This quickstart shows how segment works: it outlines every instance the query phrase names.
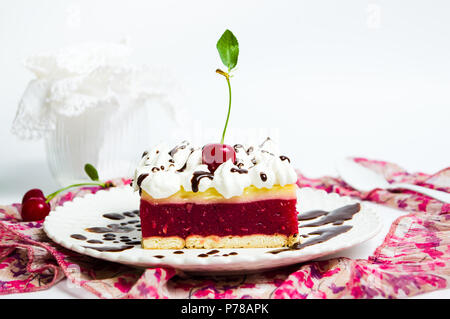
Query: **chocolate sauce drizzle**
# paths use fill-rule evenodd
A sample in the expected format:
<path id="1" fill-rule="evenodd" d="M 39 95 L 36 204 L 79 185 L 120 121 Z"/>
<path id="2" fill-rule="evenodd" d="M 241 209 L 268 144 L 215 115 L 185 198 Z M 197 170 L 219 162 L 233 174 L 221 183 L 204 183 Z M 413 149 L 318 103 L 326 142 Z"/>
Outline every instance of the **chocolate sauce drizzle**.
<path id="1" fill-rule="evenodd" d="M 248 172 L 248 170 L 239 168 L 234 168 L 234 167 L 229 170 L 233 173 L 234 172 L 236 172 L 240 174 L 247 174 Z"/>
<path id="2" fill-rule="evenodd" d="M 127 226 L 123 226 L 116 224 L 109 224 L 111 225 L 107 225 L 107 227 L 94 227 L 86 228 L 85 230 L 92 233 L 107 233 L 111 232 L 122 233 L 126 233 L 130 232 L 135 229 Z"/>
<path id="3" fill-rule="evenodd" d="M 138 177 L 137 182 L 138 187 L 140 187 L 142 182 L 149 174 L 147 173 L 143 174 L 142 174 Z"/>
<path id="4" fill-rule="evenodd" d="M 263 147 L 266 142 L 271 140 L 270 137 L 267 137 L 259 146 L 261 149 Z"/>
<path id="5" fill-rule="evenodd" d="M 225 257 L 238 255 L 238 253 L 236 252 L 231 252 L 227 254 L 228 253 L 222 254 L 218 254 L 222 251 L 216 249 L 209 251 L 205 253 L 202 253 L 196 256 L 201 258 L 212 257 Z M 176 253 L 175 251 L 174 254 Z"/>
<path id="6" fill-rule="evenodd" d="M 128 211 L 123 213 L 124 216 L 128 217 L 132 217 L 139 216 L 139 214 L 138 210 L 134 210 L 136 211 Z"/>
<path id="7" fill-rule="evenodd" d="M 184 164 L 181 168 L 176 171 L 178 172 L 184 172 L 187 166 L 187 162 L 189 158 L 195 150 L 196 149 L 192 148 L 190 149 L 190 153 L 186 160 Z"/>
<path id="8" fill-rule="evenodd" d="M 279 249 L 270 251 L 267 253 L 276 254 L 286 251 L 299 250 L 308 246 L 324 242 L 330 239 L 348 231 L 353 227 L 350 225 L 341 225 L 343 226 L 332 227 L 321 229 L 308 233 L 308 235 L 319 235 L 303 243 L 297 243 L 292 246 L 288 248 Z"/>
<path id="9" fill-rule="evenodd" d="M 179 169 L 178 168 L 177 172 L 181 172 L 180 173 L 184 171 L 186 169 L 187 165 L 187 161 L 186 161 L 183 166 Z"/>
<path id="10" fill-rule="evenodd" d="M 139 211 L 137 210 L 133 210 L 135 211 L 128 211 L 121 213 L 107 213 L 102 215 L 102 217 L 113 220 L 122 220 L 126 218 L 127 217 L 134 217 L 139 216 Z M 130 223 L 132 222 L 127 222 Z M 123 225 L 125 225 L 124 223 Z M 122 226 L 122 223 L 121 224 Z"/>
<path id="11" fill-rule="evenodd" d="M 172 158 L 176 153 L 177 151 L 181 149 L 185 149 L 187 146 L 188 145 L 184 143 L 187 143 L 187 141 L 183 141 L 180 145 L 175 146 L 169 153 L 169 154 Z"/>
<path id="12" fill-rule="evenodd" d="M 194 192 L 198 192 L 198 189 L 200 181 L 203 178 L 208 178 L 212 180 L 214 175 L 212 173 L 204 171 L 197 171 L 193 173 L 193 178 L 192 176 L 191 183 L 192 191 Z"/>
<path id="13" fill-rule="evenodd" d="M 122 242 L 123 246 L 83 246 L 83 247 L 106 252 L 117 252 L 129 249 L 141 244 L 141 241 L 136 237 L 131 238 L 127 234 L 134 230 L 141 231 L 140 226 L 141 227 L 139 219 L 129 219 L 131 218 L 135 218 L 139 216 L 139 210 L 134 210 L 132 211 L 127 211 L 120 213 L 107 213 L 102 215 L 103 218 L 111 220 L 126 220 L 123 222 L 115 224 L 110 224 L 105 227 L 89 227 L 84 230 L 91 233 L 102 234 L 102 241 L 97 238 L 89 239 L 85 236 L 80 234 L 73 234 L 69 236 L 74 239 L 83 240 L 90 244 L 104 244 L 105 241 L 118 244 Z M 116 234 L 123 234 L 120 237 Z"/>
<path id="14" fill-rule="evenodd" d="M 312 235 L 316 235 L 316 236 L 302 243 L 297 243 L 290 247 L 268 251 L 268 253 L 275 254 L 286 251 L 299 250 L 312 245 L 324 242 L 330 239 L 348 231 L 353 227 L 350 225 L 342 225 L 346 220 L 350 220 L 354 215 L 360 211 L 361 207 L 359 203 L 347 205 L 328 212 L 323 210 L 314 210 L 298 214 L 298 220 L 301 221 L 310 220 L 321 217 L 318 221 L 300 225 L 301 228 L 308 227 L 315 227 L 330 224 L 334 225 L 334 227 L 329 227 L 312 231 L 305 235 L 301 235 L 302 237 L 307 238 Z"/>
<path id="15" fill-rule="evenodd" d="M 91 240 L 87 240 L 87 243 L 96 244 L 100 244 L 104 243 L 100 240 L 92 239 Z"/>
<path id="16" fill-rule="evenodd" d="M 108 213 L 103 215 L 101 215 L 105 218 L 113 220 L 121 220 L 126 218 L 121 214 L 117 213 Z"/>
<path id="17" fill-rule="evenodd" d="M 290 159 L 286 156 L 283 155 L 279 156 L 279 157 L 281 161 L 285 161 L 286 159 L 290 164 Z"/>
<path id="18" fill-rule="evenodd" d="M 344 221 L 352 219 L 353 215 L 359 212 L 361 208 L 360 203 L 355 203 L 357 204 L 348 205 L 334 210 L 330 212 L 322 211 L 317 211 L 307 212 L 298 216 L 298 220 L 308 220 L 312 218 L 309 216 L 314 216 L 318 217 L 323 216 L 323 217 L 316 221 L 302 225 L 302 227 L 312 227 L 325 225 L 331 223 L 334 225 L 341 225 Z"/>

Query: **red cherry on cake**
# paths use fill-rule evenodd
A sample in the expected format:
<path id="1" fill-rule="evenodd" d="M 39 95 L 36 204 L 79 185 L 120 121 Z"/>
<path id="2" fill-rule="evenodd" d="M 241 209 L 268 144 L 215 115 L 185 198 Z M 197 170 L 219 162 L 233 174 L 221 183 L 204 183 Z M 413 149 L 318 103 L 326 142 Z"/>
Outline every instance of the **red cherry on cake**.
<path id="1" fill-rule="evenodd" d="M 22 209 L 21 213 L 23 221 L 35 221 L 42 220 L 49 214 L 50 210 L 50 206 L 44 198 L 36 197 L 31 197 L 22 205 Z"/>
<path id="2" fill-rule="evenodd" d="M 212 174 L 221 164 L 227 162 L 225 161 L 231 160 L 234 164 L 236 160 L 236 153 L 233 147 L 229 145 L 223 144 L 208 144 L 203 147 L 202 152 L 202 162 L 207 165 Z"/>
<path id="3" fill-rule="evenodd" d="M 41 198 L 45 200 L 46 199 L 42 191 L 42 190 L 36 188 L 30 190 L 25 193 L 22 199 L 22 204 L 23 204 L 29 199 L 34 197 L 35 198 Z"/>

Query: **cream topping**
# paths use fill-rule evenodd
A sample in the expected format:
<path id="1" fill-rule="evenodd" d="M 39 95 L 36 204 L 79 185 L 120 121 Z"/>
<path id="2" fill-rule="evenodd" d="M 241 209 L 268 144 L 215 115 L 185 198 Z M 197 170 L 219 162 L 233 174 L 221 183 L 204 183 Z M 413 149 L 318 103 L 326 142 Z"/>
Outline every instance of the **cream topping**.
<path id="1" fill-rule="evenodd" d="M 248 174 L 248 170 L 240 169 L 235 165 L 234 165 L 230 159 L 218 167 L 214 173 L 213 185 L 217 191 L 221 194 L 226 198 L 230 198 L 234 196 L 240 196 L 245 188 L 251 185 L 251 180 Z M 241 173 L 242 170 L 245 173 Z"/>
<path id="2" fill-rule="evenodd" d="M 236 196 L 242 195 L 245 188 L 252 185 L 258 188 L 270 188 L 278 184 L 282 186 L 295 183 L 297 179 L 297 175 L 288 158 L 279 154 L 278 146 L 268 137 L 260 146 L 246 146 L 238 144 L 234 146 L 236 153 L 236 163 L 229 160 L 218 167 L 212 175 L 207 165 L 202 164 L 202 148 L 192 146 L 189 142 L 184 141 L 172 149 L 163 143 L 145 152 L 136 169 L 132 184 L 132 186 L 136 191 L 142 189 L 154 198 L 166 198 L 176 193 L 183 187 L 185 191 L 203 192 L 210 188 L 214 188 L 227 199 Z"/>

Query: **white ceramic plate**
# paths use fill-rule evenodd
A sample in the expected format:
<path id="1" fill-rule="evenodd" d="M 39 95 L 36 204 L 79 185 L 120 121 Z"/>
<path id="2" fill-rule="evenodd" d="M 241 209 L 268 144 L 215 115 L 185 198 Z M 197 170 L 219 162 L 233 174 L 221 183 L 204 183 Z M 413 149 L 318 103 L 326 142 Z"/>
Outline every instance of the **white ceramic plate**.
<path id="1" fill-rule="evenodd" d="M 206 273 L 240 273 L 260 271 L 307 261 L 357 245 L 375 236 L 381 228 L 381 224 L 377 215 L 373 209 L 361 203 L 361 210 L 349 220 L 345 221 L 343 225 L 352 225 L 350 230 L 326 241 L 302 248 L 298 250 L 289 250 L 274 254 L 269 252 L 274 248 L 218 249 L 218 252 L 207 254 L 212 249 L 185 249 L 175 254 L 176 250 L 143 250 L 138 243 L 133 248 L 115 252 L 101 251 L 86 247 L 125 247 L 124 243 L 119 241 L 122 235 L 128 236 L 130 240 L 139 242 L 141 238 L 139 227 L 139 216 L 133 216 L 115 221 L 102 216 L 107 213 L 119 213 L 138 210 L 140 197 L 127 186 L 98 191 L 96 194 L 91 194 L 77 198 L 57 208 L 49 214 L 44 223 L 44 230 L 53 241 L 67 248 L 79 253 L 106 260 L 141 267 L 147 267 L 168 266 L 189 272 Z M 358 201 L 353 199 L 309 188 L 300 188 L 298 192 L 298 209 L 299 213 L 313 210 L 332 210 Z M 89 232 L 84 229 L 91 227 L 104 227 L 110 224 L 120 224 L 133 230 L 124 234 L 116 234 L 115 240 L 104 240 L 103 234 Z M 322 228 L 337 227 L 329 224 L 324 226 L 314 227 L 299 227 L 300 235 Z M 72 238 L 73 233 L 82 235 L 88 239 L 83 240 Z M 101 240 L 104 244 L 91 244 L 86 241 L 94 239 Z M 307 240 L 315 237 L 314 236 L 308 236 Z"/>

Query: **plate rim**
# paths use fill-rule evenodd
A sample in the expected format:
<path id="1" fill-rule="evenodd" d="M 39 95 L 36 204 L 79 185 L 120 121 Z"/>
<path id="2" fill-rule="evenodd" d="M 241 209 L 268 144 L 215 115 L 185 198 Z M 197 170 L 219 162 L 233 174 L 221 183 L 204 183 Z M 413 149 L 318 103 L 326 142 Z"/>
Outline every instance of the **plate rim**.
<path id="1" fill-rule="evenodd" d="M 277 268 L 316 259 L 317 258 L 336 253 L 358 245 L 371 239 L 378 234 L 382 227 L 381 220 L 374 208 L 355 198 L 348 196 L 342 196 L 336 193 L 327 193 L 326 191 L 309 187 L 298 187 L 296 192 L 313 192 L 319 194 L 318 196 L 324 196 L 336 199 L 350 203 L 360 203 L 362 207 L 361 212 L 371 215 L 371 219 L 376 222 L 376 227 L 373 227 L 371 232 L 365 236 L 340 245 L 337 249 L 329 250 L 320 250 L 321 244 L 313 245 L 300 250 L 285 251 L 281 254 L 274 254 L 266 253 L 267 251 L 275 248 L 221 248 L 222 251 L 257 250 L 264 250 L 264 253 L 258 254 L 239 254 L 231 257 L 233 258 L 221 256 L 217 258 L 200 258 L 190 255 L 176 255 L 176 258 L 171 258 L 170 263 L 149 255 L 159 252 L 172 251 L 155 249 L 148 250 L 137 247 L 143 251 L 145 255 L 131 260 L 127 257 L 134 249 L 127 250 L 120 252 L 102 252 L 74 244 L 58 236 L 52 232 L 52 220 L 59 217 L 58 214 L 65 210 L 77 205 L 78 202 L 87 200 L 98 197 L 107 192 L 115 192 L 128 191 L 129 186 L 125 185 L 105 190 L 99 190 L 95 193 L 90 193 L 77 197 L 58 206 L 45 218 L 43 225 L 43 229 L 46 234 L 51 240 L 65 248 L 91 257 L 136 267 L 140 267 L 151 268 L 164 266 L 179 269 L 188 272 L 192 269 L 192 271 L 205 271 L 209 273 L 218 271 L 209 271 L 205 266 L 216 266 L 222 268 L 233 265 L 235 266 L 244 263 L 268 263 L 274 265 L 269 268 Z M 264 270 L 268 267 L 248 267 L 240 272 L 243 273 L 247 270 Z M 179 250 L 204 252 L 212 249 L 179 249 Z M 314 253 L 304 254 L 304 251 L 311 250 L 312 246 L 316 252 Z"/>

